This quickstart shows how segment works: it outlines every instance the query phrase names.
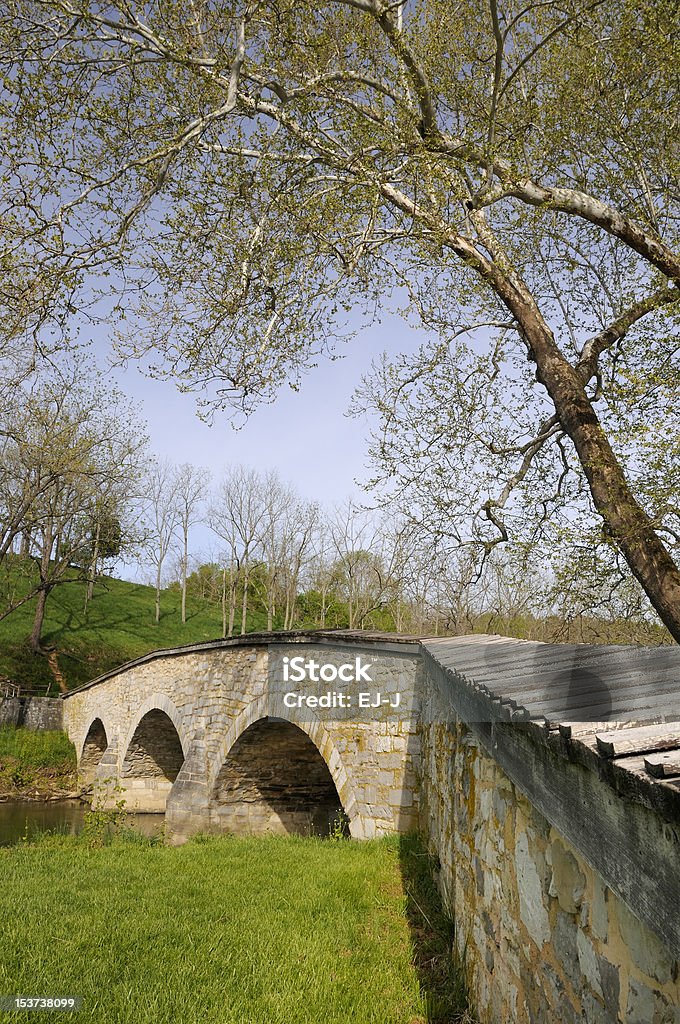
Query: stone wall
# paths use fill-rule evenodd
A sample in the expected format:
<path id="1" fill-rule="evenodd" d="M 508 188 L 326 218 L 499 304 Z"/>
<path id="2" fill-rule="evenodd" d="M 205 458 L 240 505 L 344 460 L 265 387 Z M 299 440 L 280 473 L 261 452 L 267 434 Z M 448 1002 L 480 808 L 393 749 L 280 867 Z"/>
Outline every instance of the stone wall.
<path id="1" fill-rule="evenodd" d="M 59 730 L 63 728 L 63 702 L 60 698 L 40 697 L 14 697 L 10 698 L 0 698 L 0 725 L 22 726 L 28 729 L 37 731 L 44 730 Z"/>
<path id="2" fill-rule="evenodd" d="M 19 698 L 15 697 L 2 697 L 0 700 L 0 725 L 7 725 L 16 726 L 20 714 L 21 706 Z"/>
<path id="3" fill-rule="evenodd" d="M 657 930 L 642 921 L 618 893 L 640 895 L 647 873 L 662 893 L 663 883 L 653 865 L 665 840 L 678 866 L 679 829 L 631 802 L 628 809 L 631 835 L 636 848 L 637 878 L 630 878 L 613 855 L 606 877 L 592 866 L 581 850 L 537 808 L 492 755 L 496 730 L 488 724 L 470 728 L 444 703 L 422 723 L 422 824 L 439 862 L 439 883 L 445 900 L 456 921 L 456 947 L 464 965 L 480 1024 L 680 1024 L 679 949 L 657 917 Z M 586 809 L 607 861 L 608 821 L 597 800 Z M 561 787 L 570 783 L 555 771 L 554 817 L 560 819 Z M 517 726 L 507 729 L 509 737 L 531 744 L 534 740 Z M 446 686 L 446 679 L 432 679 L 435 692 Z M 521 759 L 531 767 L 525 746 Z M 618 800 L 611 791 L 602 802 Z M 677 893 L 677 874 L 670 880 Z M 670 915 L 680 913 L 677 902 Z"/>

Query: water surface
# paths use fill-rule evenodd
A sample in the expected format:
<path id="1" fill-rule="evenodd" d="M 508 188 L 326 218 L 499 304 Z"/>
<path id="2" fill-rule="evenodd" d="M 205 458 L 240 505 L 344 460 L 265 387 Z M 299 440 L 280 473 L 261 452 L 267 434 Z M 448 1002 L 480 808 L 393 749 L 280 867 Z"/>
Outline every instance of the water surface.
<path id="1" fill-rule="evenodd" d="M 82 829 L 85 812 L 89 809 L 88 805 L 76 800 L 57 801 L 16 801 L 0 802 L 0 846 L 9 846 L 20 842 L 25 838 L 30 839 L 40 832 L 53 830 L 75 834 Z M 140 814 L 130 813 L 125 815 L 125 825 L 150 836 L 158 833 L 165 819 L 164 814 Z"/>

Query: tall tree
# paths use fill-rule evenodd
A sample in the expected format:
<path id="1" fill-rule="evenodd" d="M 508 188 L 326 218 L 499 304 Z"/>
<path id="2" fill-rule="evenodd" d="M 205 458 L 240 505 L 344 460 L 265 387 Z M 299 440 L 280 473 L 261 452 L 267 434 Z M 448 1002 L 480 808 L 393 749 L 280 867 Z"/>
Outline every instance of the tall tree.
<path id="1" fill-rule="evenodd" d="M 263 503 L 261 524 L 259 530 L 260 547 L 264 564 L 265 603 L 267 611 L 267 630 L 272 631 L 277 601 L 283 587 L 283 579 L 288 552 L 286 548 L 286 521 L 288 511 L 297 499 L 292 489 L 282 482 L 276 471 L 268 471 L 262 479 L 262 497 Z"/>
<path id="2" fill-rule="evenodd" d="M 327 625 L 327 616 L 332 598 L 333 564 L 333 554 L 334 548 L 329 524 L 325 515 L 319 515 L 312 534 L 311 542 L 309 582 L 311 586 L 318 595 L 319 602 L 318 613 L 318 624 L 321 629 L 325 629 Z"/>
<path id="3" fill-rule="evenodd" d="M 399 588 L 399 581 L 396 575 L 398 547 L 391 543 L 377 518 L 349 501 L 342 506 L 336 507 L 330 521 L 330 533 L 334 550 L 334 582 L 338 593 L 347 604 L 349 629 L 363 628 L 369 615 L 395 596 Z"/>
<path id="4" fill-rule="evenodd" d="M 190 528 L 200 521 L 202 505 L 206 498 L 210 479 L 210 473 L 204 468 L 185 463 L 175 467 L 175 488 L 179 512 L 179 525 L 182 537 L 181 566 L 181 615 L 182 623 L 186 623 L 186 604 L 189 557 L 189 536 Z"/>
<path id="5" fill-rule="evenodd" d="M 89 526 L 90 543 L 86 552 L 89 563 L 89 573 L 86 590 L 84 609 L 87 614 L 88 602 L 93 599 L 95 583 L 101 566 L 110 560 L 115 560 L 121 553 L 123 537 L 121 521 L 116 512 L 116 507 L 109 497 L 108 502 L 98 501 L 93 511 Z"/>
<path id="6" fill-rule="evenodd" d="M 146 555 L 154 570 L 155 588 L 155 621 L 159 624 L 161 612 L 160 597 L 163 579 L 163 567 L 173 544 L 177 539 L 177 532 L 181 519 L 181 508 L 177 478 L 171 464 L 165 459 L 153 463 L 147 473 L 143 488 L 143 497 L 142 501 L 144 512 L 145 544 Z"/>
<path id="7" fill-rule="evenodd" d="M 214 496 L 210 513 L 210 525 L 217 536 L 229 545 L 229 581 L 230 609 L 228 635 L 233 634 L 237 588 L 238 583 L 241 587 L 241 635 L 247 632 L 248 601 L 252 564 L 259 545 L 267 508 L 266 490 L 258 471 L 238 465 L 228 468 Z M 227 577 L 225 573 L 225 595 Z"/>
<path id="8" fill-rule="evenodd" d="M 340 310 L 364 301 L 371 310 L 397 284 L 409 291 L 413 309 L 448 339 L 460 328 L 484 322 L 495 334 L 490 347 L 511 378 L 530 383 L 536 416 L 527 417 L 511 386 L 503 395 L 511 424 L 504 475 L 510 490 L 537 458 L 558 466 L 562 450 L 572 455 L 604 527 L 675 639 L 680 641 L 680 573 L 668 549 L 678 532 L 677 505 L 651 501 L 628 451 L 607 422 L 612 390 L 636 374 L 640 337 L 647 329 L 655 341 L 640 370 L 649 388 L 663 374 L 677 375 L 677 345 L 670 339 L 679 298 L 680 258 L 674 249 L 677 227 L 677 7 L 662 0 L 556 0 L 526 5 L 519 0 L 388 2 L 382 0 L 242 0 L 240 4 L 124 0 L 14 0 L 3 28 L 4 207 L 0 222 L 18 289 L 1 292 L 6 322 L 32 324 L 43 309 L 60 309 L 86 274 L 107 264 L 127 307 L 134 284 L 140 293 L 123 346 L 187 388 L 201 389 L 210 408 L 234 401 L 247 410 L 327 349 Z M 504 535 L 504 506 L 491 489 L 483 503 L 490 530 Z M 652 460 L 646 475 L 661 476 Z"/>
<path id="9" fill-rule="evenodd" d="M 284 615 L 284 629 L 291 629 L 295 623 L 297 596 L 302 576 L 309 566 L 313 551 L 314 538 L 320 516 L 319 506 L 315 503 L 309 503 L 297 498 L 288 509 L 284 523 L 283 542 L 283 579 L 285 608 Z"/>
<path id="10" fill-rule="evenodd" d="M 128 511 L 141 473 L 147 440 L 143 429 L 122 395 L 109 382 L 89 380 L 86 366 L 80 363 L 67 367 L 56 367 L 14 390 L 12 405 L 0 411 L 0 434 L 3 438 L 3 462 L 0 471 L 0 564 L 8 558 L 15 540 L 20 539 L 20 554 L 33 567 L 21 592 L 0 610 L 1 618 L 35 597 L 36 605 L 30 642 L 34 651 L 39 652 L 45 612 L 49 595 L 57 585 L 87 578 L 90 573 L 90 553 L 95 546 L 96 524 L 102 522 L 102 509 L 115 510 L 117 522 L 117 551 L 131 540 Z M 11 562 L 10 575 L 17 563 Z"/>

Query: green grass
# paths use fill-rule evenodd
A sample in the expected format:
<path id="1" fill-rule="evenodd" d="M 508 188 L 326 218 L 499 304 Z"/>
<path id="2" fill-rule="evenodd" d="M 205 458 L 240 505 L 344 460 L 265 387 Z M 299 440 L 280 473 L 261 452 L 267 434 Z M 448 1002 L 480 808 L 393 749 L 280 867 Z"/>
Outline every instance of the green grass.
<path id="1" fill-rule="evenodd" d="M 219 607 L 197 599 L 189 599 L 187 605 L 187 623 L 181 623 L 181 596 L 177 588 L 163 591 L 161 597 L 161 621 L 155 624 L 155 589 L 151 587 L 106 577 L 98 582 L 86 615 L 83 610 L 85 586 L 81 581 L 64 583 L 53 590 L 48 600 L 42 639 L 45 648 L 53 647 L 57 651 L 59 667 L 70 689 L 120 664 L 156 649 L 216 638 L 222 634 L 221 613 Z M 32 653 L 28 644 L 34 613 L 34 602 L 30 601 L 0 622 L 0 674 L 21 685 L 55 693 L 58 689 L 46 658 Z M 267 617 L 255 612 L 249 619 L 249 630 L 264 629 Z"/>
<path id="2" fill-rule="evenodd" d="M 190 842 L 179 848 L 120 840 L 93 850 L 81 839 L 52 837 L 37 843 L 0 850 L 0 994 L 83 996 L 84 1006 L 76 1020 L 110 1024 L 171 1024 L 398 1024 L 457 1021 L 459 1015 L 433 1015 L 409 917 L 409 884 L 403 877 L 403 842 L 394 839 L 365 843 L 337 842 L 291 837 L 242 838 L 222 837 Z M 25 1020 L 21 1013 L 7 1013 L 2 1020 Z"/>
<path id="3" fill-rule="evenodd" d="M 73 788 L 76 765 L 75 748 L 64 732 L 58 731 L 35 732 L 27 729 L 2 726 L 0 730 L 0 794 L 12 795 L 29 788 L 48 792 L 61 788 Z"/>
<path id="4" fill-rule="evenodd" d="M 37 732 L 22 728 L 4 726 L 0 728 L 0 762 L 8 757 L 16 758 L 20 763 L 34 767 L 53 768 L 57 769 L 66 764 L 71 768 L 75 768 L 75 750 L 66 733 L 58 730 Z"/>
<path id="5" fill-rule="evenodd" d="M 455 949 L 455 922 L 444 910 L 434 879 L 436 860 L 428 854 L 418 836 L 406 835 L 398 838 L 400 867 L 406 898 L 406 915 L 409 923 L 415 965 L 419 975 L 428 1013 L 428 1021 L 457 1021 L 468 1005 L 463 966 Z"/>

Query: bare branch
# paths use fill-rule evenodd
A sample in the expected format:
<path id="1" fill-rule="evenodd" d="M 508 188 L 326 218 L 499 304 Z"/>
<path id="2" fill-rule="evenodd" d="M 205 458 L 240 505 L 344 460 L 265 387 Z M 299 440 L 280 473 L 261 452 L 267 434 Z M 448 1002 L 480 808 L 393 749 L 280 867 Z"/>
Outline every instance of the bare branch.
<path id="1" fill-rule="evenodd" d="M 605 329 L 589 339 L 583 347 L 576 368 L 585 384 L 596 374 L 599 356 L 617 341 L 623 338 L 631 327 L 649 313 L 668 305 L 680 301 L 680 290 L 676 288 L 662 288 L 631 306 Z"/>

